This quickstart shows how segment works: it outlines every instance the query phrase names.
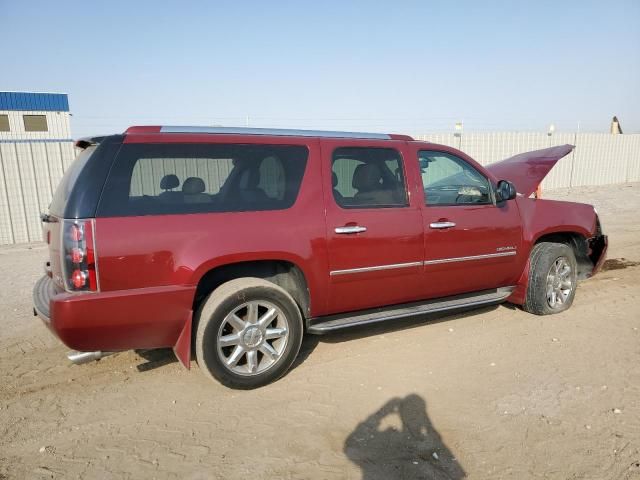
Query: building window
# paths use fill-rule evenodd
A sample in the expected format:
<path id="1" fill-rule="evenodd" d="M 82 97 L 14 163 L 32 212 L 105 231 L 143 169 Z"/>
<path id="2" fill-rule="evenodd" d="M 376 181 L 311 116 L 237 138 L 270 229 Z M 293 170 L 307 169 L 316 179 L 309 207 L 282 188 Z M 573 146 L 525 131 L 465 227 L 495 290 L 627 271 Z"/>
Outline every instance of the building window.
<path id="1" fill-rule="evenodd" d="M 24 127 L 26 132 L 44 132 L 48 131 L 47 124 L 46 115 L 23 115 Z"/>
<path id="2" fill-rule="evenodd" d="M 8 115 L 6 114 L 1 114 L 0 117 L 0 132 L 9 132 L 10 130 Z"/>

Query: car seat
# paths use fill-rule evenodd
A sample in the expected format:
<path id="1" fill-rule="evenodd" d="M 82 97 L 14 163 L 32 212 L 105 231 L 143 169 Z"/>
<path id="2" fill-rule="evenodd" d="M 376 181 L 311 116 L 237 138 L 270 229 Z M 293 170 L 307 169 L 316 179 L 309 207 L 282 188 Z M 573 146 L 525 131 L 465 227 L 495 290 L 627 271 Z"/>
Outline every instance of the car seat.
<path id="1" fill-rule="evenodd" d="M 383 187 L 382 182 L 382 173 L 377 165 L 370 163 L 358 165 L 355 170 L 352 181 L 352 185 L 357 191 L 354 197 L 355 204 L 360 205 L 384 205 L 397 204 L 394 200 L 392 191 Z"/>
<path id="2" fill-rule="evenodd" d="M 175 174 L 168 174 L 163 176 L 160 182 L 160 188 L 164 191 L 158 196 L 162 201 L 166 202 L 177 203 L 181 201 L 182 197 L 182 193 L 171 189 L 179 187 L 180 182 L 178 178 Z"/>
<path id="3" fill-rule="evenodd" d="M 206 188 L 205 183 L 200 177 L 188 177 L 185 181 L 182 187 L 182 192 L 184 196 L 184 203 L 207 203 L 212 201 L 212 197 L 204 192 Z"/>
<path id="4" fill-rule="evenodd" d="M 249 203 L 255 203 L 269 200 L 269 198 L 264 191 L 260 188 L 258 186 L 260 182 L 260 173 L 258 168 L 247 168 L 241 174 L 239 182 L 239 193 L 242 200 Z"/>

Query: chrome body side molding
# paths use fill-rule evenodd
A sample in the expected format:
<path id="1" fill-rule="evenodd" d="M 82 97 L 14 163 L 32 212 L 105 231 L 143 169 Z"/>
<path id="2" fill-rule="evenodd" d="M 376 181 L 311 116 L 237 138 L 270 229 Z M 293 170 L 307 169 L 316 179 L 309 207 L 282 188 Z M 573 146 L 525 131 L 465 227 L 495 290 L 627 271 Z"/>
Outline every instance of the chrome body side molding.
<path id="1" fill-rule="evenodd" d="M 479 255 L 460 257 L 445 258 L 441 259 L 429 260 L 423 261 L 424 265 L 428 265 L 446 263 L 450 263 L 457 262 L 478 260 L 499 257 L 511 256 L 516 255 L 517 251 L 507 251 L 505 252 L 500 252 L 496 253 Z"/>
<path id="2" fill-rule="evenodd" d="M 422 266 L 424 262 L 418 261 L 414 262 L 383 265 L 366 267 L 349 269 L 331 271 L 329 275 L 333 276 L 367 272 L 374 271 L 395 269 L 415 267 Z"/>
<path id="3" fill-rule="evenodd" d="M 517 252 L 513 250 L 501 252 L 479 255 L 447 258 L 440 259 L 420 261 L 404 263 L 372 266 L 339 270 L 334 270 L 330 272 L 331 276 L 360 273 L 374 271 L 396 269 L 432 265 L 437 264 L 479 260 L 500 257 L 512 256 L 517 254 Z M 354 232 L 339 232 L 337 228 L 335 233 L 356 233 Z M 352 228 L 350 227 L 342 227 L 345 228 Z"/>

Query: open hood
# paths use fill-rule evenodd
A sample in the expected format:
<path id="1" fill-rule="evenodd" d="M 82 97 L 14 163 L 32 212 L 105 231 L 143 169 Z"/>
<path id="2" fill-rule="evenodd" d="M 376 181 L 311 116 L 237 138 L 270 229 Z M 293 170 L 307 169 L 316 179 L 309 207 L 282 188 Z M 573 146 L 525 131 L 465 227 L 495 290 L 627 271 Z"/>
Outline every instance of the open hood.
<path id="1" fill-rule="evenodd" d="M 496 163 L 488 165 L 486 168 L 499 180 L 508 180 L 514 184 L 517 192 L 527 197 L 531 195 L 546 176 L 559 160 L 571 152 L 575 146 L 572 145 L 564 145 L 522 153 Z"/>

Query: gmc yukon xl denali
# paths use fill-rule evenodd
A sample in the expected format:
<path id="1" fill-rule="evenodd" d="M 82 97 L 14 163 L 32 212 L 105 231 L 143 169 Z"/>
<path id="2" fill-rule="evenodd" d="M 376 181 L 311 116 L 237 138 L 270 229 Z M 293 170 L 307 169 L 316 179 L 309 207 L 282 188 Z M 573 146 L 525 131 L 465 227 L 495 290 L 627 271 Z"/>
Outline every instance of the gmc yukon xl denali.
<path id="1" fill-rule="evenodd" d="M 532 195 L 544 177 L 574 147 L 567 145 L 524 153 L 484 168 L 459 150 L 398 135 L 339 132 L 229 128 L 137 126 L 129 128 L 124 134 L 78 140 L 81 153 L 65 174 L 46 213 L 42 215 L 44 234 L 50 251 L 45 274 L 34 287 L 34 311 L 64 344 L 78 351 L 69 356 L 78 362 L 116 351 L 170 347 L 188 369 L 193 349 L 201 370 L 229 387 L 247 389 L 262 386 L 282 376 L 292 365 L 305 334 L 318 334 L 411 316 L 509 302 L 539 316 L 566 311 L 574 299 L 577 282 L 596 273 L 606 257 L 607 240 L 593 206 L 540 199 Z"/>

